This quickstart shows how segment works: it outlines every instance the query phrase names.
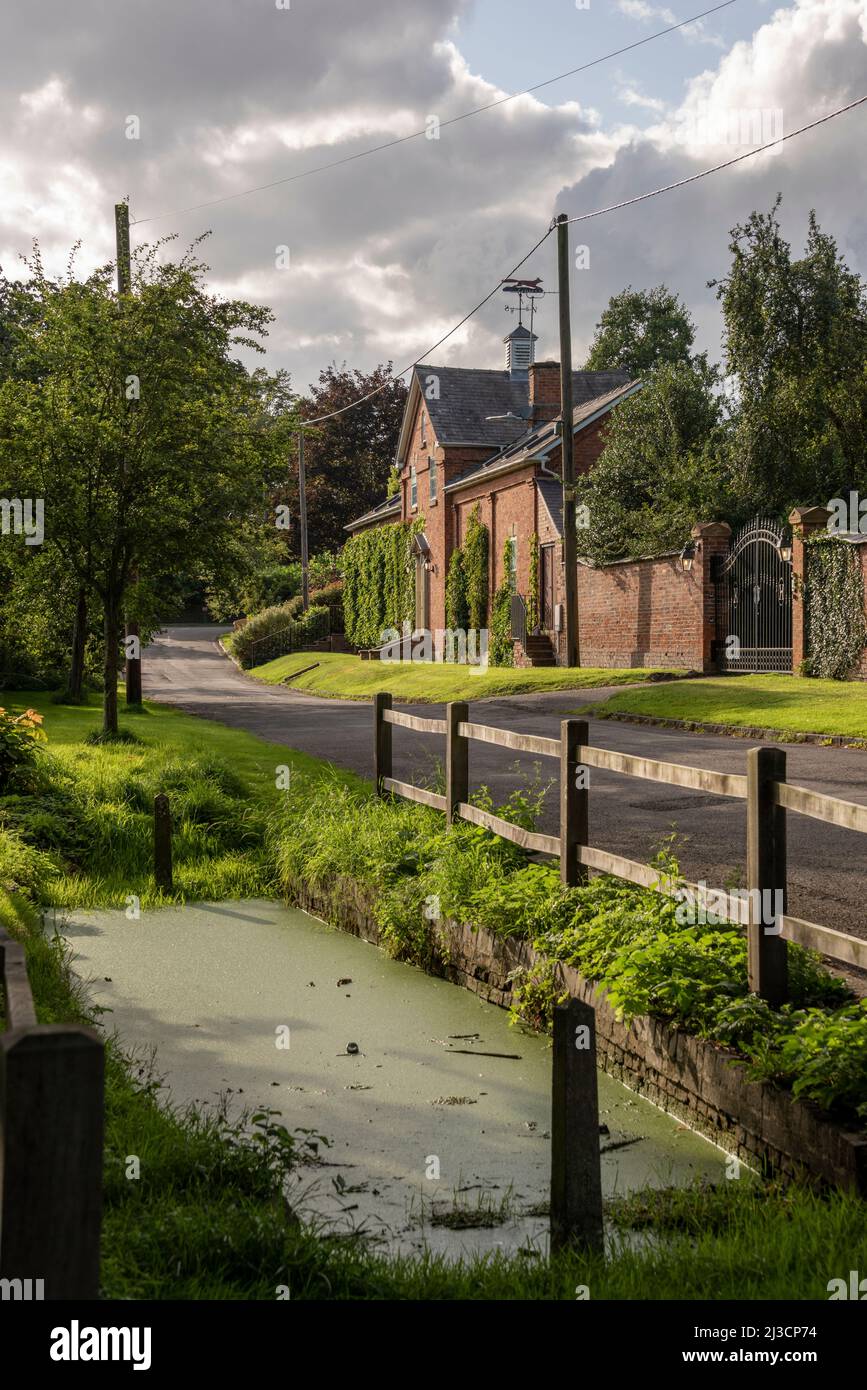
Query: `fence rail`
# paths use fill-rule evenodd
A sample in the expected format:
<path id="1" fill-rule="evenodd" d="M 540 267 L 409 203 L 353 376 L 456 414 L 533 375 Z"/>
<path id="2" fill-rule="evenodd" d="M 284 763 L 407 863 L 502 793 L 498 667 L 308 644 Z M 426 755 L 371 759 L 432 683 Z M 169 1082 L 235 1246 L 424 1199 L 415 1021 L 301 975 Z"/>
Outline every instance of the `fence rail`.
<path id="1" fill-rule="evenodd" d="M 0 973 L 5 1001 L 5 1031 L 0 1034 L 0 1277 L 11 1298 L 91 1299 L 98 1298 L 102 1189 L 104 1045 L 93 1030 L 79 1026 L 39 1025 L 27 974 L 24 948 L 0 929 Z"/>
<path id="2" fill-rule="evenodd" d="M 447 704 L 445 720 L 416 717 L 391 709 L 391 694 L 381 693 L 374 701 L 376 782 L 379 795 L 399 795 L 443 810 L 449 823 L 461 819 L 482 826 L 532 852 L 559 857 L 562 883 L 573 886 L 586 881 L 590 869 L 612 875 L 673 898 L 691 894 L 696 905 L 711 909 L 717 918 L 747 927 L 749 988 L 776 1007 L 788 999 L 787 942 L 792 942 L 858 968 L 867 969 L 867 941 L 791 915 L 787 912 L 786 813 L 805 815 L 842 828 L 867 833 L 867 807 L 787 783 L 785 750 L 766 747 L 749 750 L 747 775 L 731 774 L 630 755 L 591 746 L 586 720 L 563 719 L 558 740 L 470 722 L 465 702 Z M 659 869 L 589 845 L 589 778 L 578 775 L 592 766 L 621 775 L 700 791 L 720 797 L 747 801 L 747 891 L 725 892 L 664 874 Z M 560 826 L 558 835 L 532 832 L 470 804 L 468 749 L 473 740 L 535 755 L 556 758 L 560 761 Z M 392 727 L 446 736 L 446 790 L 443 796 L 392 778 Z M 765 906 L 770 902 L 774 905 L 768 921 Z"/>

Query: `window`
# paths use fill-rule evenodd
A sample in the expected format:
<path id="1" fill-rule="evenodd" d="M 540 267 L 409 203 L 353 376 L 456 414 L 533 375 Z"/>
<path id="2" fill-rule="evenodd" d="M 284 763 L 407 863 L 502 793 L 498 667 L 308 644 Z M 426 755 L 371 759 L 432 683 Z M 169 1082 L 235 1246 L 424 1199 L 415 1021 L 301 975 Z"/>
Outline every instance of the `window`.
<path id="1" fill-rule="evenodd" d="M 517 592 L 517 536 L 512 536 L 509 540 L 508 567 L 508 574 L 509 586 L 513 594 Z"/>
<path id="2" fill-rule="evenodd" d="M 412 465 L 410 471 L 410 506 L 413 511 L 417 509 L 418 500 L 417 477 L 416 467 Z"/>
<path id="3" fill-rule="evenodd" d="M 427 441 L 427 422 L 425 410 L 422 408 L 420 423 L 420 434 L 421 444 L 425 445 Z"/>
<path id="4" fill-rule="evenodd" d="M 429 496 L 431 503 L 435 502 L 437 499 L 438 481 L 437 462 L 435 458 L 431 456 L 428 461 L 429 467 Z"/>

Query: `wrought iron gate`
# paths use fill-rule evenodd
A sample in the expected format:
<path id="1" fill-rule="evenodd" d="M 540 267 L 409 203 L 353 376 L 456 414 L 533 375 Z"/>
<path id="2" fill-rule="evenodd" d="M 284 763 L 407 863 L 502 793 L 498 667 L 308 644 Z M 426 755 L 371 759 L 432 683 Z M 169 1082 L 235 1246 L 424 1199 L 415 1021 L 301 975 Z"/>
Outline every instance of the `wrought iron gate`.
<path id="1" fill-rule="evenodd" d="M 733 538 L 727 556 L 716 557 L 714 579 L 716 587 L 716 633 L 715 658 L 719 670 L 737 672 L 791 671 L 792 651 L 792 613 L 791 552 L 782 526 L 768 518 L 754 518 Z"/>

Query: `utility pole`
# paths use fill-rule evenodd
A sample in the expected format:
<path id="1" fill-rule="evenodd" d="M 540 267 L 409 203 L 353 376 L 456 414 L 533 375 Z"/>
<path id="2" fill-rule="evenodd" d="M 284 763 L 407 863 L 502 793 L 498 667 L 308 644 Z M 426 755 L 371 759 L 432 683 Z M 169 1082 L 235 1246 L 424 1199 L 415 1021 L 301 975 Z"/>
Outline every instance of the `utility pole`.
<path id="1" fill-rule="evenodd" d="M 119 297 L 132 293 L 129 224 L 129 204 L 125 201 L 115 205 L 117 273 L 117 288 Z M 142 703 L 142 675 L 140 653 L 139 626 L 136 622 L 127 622 L 125 629 L 127 653 L 125 667 L 126 707 L 140 707 Z M 134 583 L 138 575 L 132 571 L 129 580 Z"/>
<path id="2" fill-rule="evenodd" d="M 298 470 L 299 492 L 299 515 L 301 535 L 302 598 L 303 611 L 307 610 L 309 605 L 308 544 L 305 465 L 304 458 L 304 438 L 303 430 L 298 432 Z"/>
<path id="3" fill-rule="evenodd" d="M 575 498 L 572 426 L 573 408 L 570 300 L 570 274 L 568 216 L 564 213 L 557 218 L 561 389 L 561 454 L 563 501 L 563 542 L 566 664 L 570 667 L 580 666 L 580 653 L 578 623 L 576 502 Z"/>

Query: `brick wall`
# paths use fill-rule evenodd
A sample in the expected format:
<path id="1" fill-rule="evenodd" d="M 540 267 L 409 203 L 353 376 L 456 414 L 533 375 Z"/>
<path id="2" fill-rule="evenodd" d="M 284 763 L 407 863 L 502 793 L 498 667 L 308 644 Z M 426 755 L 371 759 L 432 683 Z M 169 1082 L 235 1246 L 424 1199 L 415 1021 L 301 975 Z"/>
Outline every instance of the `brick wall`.
<path id="1" fill-rule="evenodd" d="M 597 569 L 581 564 L 578 575 L 579 635 L 582 665 L 619 668 L 668 666 L 705 670 L 703 581 L 699 565 L 690 573 L 683 573 L 676 555 L 654 559 L 614 564 Z"/>

